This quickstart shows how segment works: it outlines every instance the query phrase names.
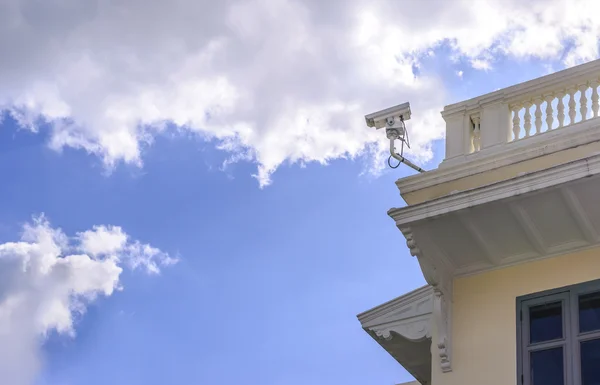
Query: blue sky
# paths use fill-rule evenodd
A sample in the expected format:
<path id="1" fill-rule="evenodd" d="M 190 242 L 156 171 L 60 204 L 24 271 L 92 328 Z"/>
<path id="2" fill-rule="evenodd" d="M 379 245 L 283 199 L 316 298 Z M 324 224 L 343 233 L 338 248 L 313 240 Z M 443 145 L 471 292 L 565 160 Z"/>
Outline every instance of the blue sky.
<path id="1" fill-rule="evenodd" d="M 410 159 L 427 169 L 435 168 L 444 157 L 444 123 L 439 114 L 443 106 L 599 57 L 600 5 L 596 0 L 455 0 L 408 1 L 368 0 L 233 0 L 229 2 L 136 0 L 117 2 L 62 0 L 6 0 L 0 3 L 0 179 L 0 380 L 11 385 L 182 384 L 332 385 L 397 384 L 411 377 L 361 329 L 355 315 L 425 284 L 419 268 L 386 211 L 404 204 L 393 182 L 411 172 L 408 168 L 385 170 L 387 143 L 383 133 L 366 128 L 363 115 L 410 100 L 412 110 Z"/>
<path id="2" fill-rule="evenodd" d="M 424 284 L 418 265 L 406 250 L 402 236 L 385 213 L 389 208 L 403 204 L 393 181 L 410 173 L 405 167 L 378 176 L 361 175 L 366 159 L 337 160 L 325 167 L 317 164 L 282 166 L 274 175 L 275 183 L 261 190 L 252 175 L 254 164 L 240 162 L 223 171 L 219 168 L 226 155 L 209 142 L 184 136 L 162 136 L 146 150 L 144 168 L 120 166 L 108 176 L 97 158 L 73 149 L 58 153 L 46 147 L 47 136 L 21 130 L 9 116 L 0 129 L 0 177 L 5 182 L 0 194 L 2 217 L 0 241 L 18 239 L 21 224 L 40 211 L 69 235 L 99 224 L 119 224 L 132 236 L 180 258 L 180 262 L 163 270 L 157 277 L 126 270 L 120 279 L 125 289 L 90 305 L 86 314 L 76 319 L 76 338 L 51 333 L 43 346 L 44 366 L 37 384 L 163 384 L 167 383 L 232 384 L 392 384 L 411 379 L 409 375 L 362 330 L 354 315 Z M 442 71 L 455 101 L 513 83 L 517 72 L 522 79 L 544 73 L 542 64 L 505 62 L 490 72 L 473 71 L 456 62 L 452 67 L 439 67 L 434 59 L 423 66 L 422 71 Z M 434 142 L 435 157 L 426 167 L 433 168 L 443 157 L 443 141 Z M 462 79 L 451 74 L 463 69 Z"/>
<path id="3" fill-rule="evenodd" d="M 143 172 L 121 168 L 109 177 L 103 176 L 93 158 L 72 150 L 59 155 L 45 148 L 42 137 L 16 131 L 8 119 L 2 127 L 3 159 L 1 173 L 8 187 L 2 190 L 4 221 L 1 234 L 3 239 L 14 239 L 31 214 L 42 211 L 68 234 L 83 230 L 97 223 L 120 223 L 130 235 L 181 256 L 181 262 L 152 277 L 134 272 L 122 277 L 124 290 L 93 304 L 77 324 L 77 338 L 52 335 L 43 349 L 47 360 L 40 384 L 144 384 L 189 383 L 233 384 L 242 381 L 253 384 L 366 383 L 375 379 L 384 384 L 409 377 L 361 328 L 354 315 L 424 283 L 416 263 L 404 250 L 403 239 L 384 212 L 401 201 L 392 182 L 398 174 L 390 173 L 378 179 L 359 177 L 362 167 L 359 161 L 334 161 L 330 166 L 284 167 L 277 174 L 277 183 L 261 191 L 250 176 L 252 165 L 238 165 L 228 173 L 209 170 L 206 163 L 223 157 L 204 142 L 179 139 L 160 139 L 148 152 Z"/>

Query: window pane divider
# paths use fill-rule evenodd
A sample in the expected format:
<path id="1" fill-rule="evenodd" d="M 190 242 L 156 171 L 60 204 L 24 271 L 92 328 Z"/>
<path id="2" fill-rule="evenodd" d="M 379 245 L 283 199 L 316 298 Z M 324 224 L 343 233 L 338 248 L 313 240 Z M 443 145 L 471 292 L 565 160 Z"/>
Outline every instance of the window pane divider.
<path id="1" fill-rule="evenodd" d="M 600 330 L 596 330 L 598 331 L 593 331 L 582 333 L 576 336 L 576 339 L 579 341 L 586 341 L 596 339 L 600 339 Z"/>
<path id="2" fill-rule="evenodd" d="M 534 344 L 527 346 L 527 350 L 530 352 L 544 350 L 562 346 L 566 346 L 568 340 L 564 339 L 560 339 L 562 340 L 555 340 L 542 342 Z"/>

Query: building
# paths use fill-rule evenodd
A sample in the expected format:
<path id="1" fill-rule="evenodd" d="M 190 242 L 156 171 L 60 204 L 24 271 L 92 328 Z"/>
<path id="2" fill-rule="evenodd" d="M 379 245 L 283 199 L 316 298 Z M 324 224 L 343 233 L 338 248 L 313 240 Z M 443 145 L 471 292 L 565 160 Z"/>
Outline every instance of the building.
<path id="1" fill-rule="evenodd" d="M 437 169 L 400 179 L 396 183 L 407 206 L 389 210 L 388 214 L 406 239 L 411 255 L 417 258 L 428 285 L 358 315 L 363 328 L 423 385 L 595 385 L 600 383 L 600 126 L 599 111 L 600 60 L 598 60 L 444 107 L 442 116 L 446 123 L 445 158 Z"/>

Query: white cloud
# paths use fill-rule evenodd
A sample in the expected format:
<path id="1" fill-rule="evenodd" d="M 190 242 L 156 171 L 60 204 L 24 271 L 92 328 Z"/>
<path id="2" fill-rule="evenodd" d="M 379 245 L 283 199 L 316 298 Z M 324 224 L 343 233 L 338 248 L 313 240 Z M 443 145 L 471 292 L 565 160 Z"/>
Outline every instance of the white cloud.
<path id="1" fill-rule="evenodd" d="M 490 60 L 488 59 L 484 59 L 478 58 L 480 59 L 472 59 L 470 63 L 473 69 L 488 71 L 492 69 L 492 65 Z"/>
<path id="2" fill-rule="evenodd" d="M 119 226 L 94 226 L 93 229 L 77 234 L 78 238 L 79 238 L 81 250 L 86 253 L 95 257 L 102 255 L 112 255 L 118 252 L 122 251 L 127 241 L 127 236 Z"/>
<path id="3" fill-rule="evenodd" d="M 61 0 L 3 0 L 0 6 L 0 103 L 25 126 L 35 130 L 41 121 L 50 123 L 50 146 L 58 150 L 66 146 L 83 149 L 100 157 L 109 168 L 123 161 L 142 166 L 144 149 L 171 122 L 215 142 L 217 147 L 232 155 L 225 165 L 241 160 L 258 162 L 257 178 L 263 186 L 270 182 L 271 175 L 283 162 L 322 162 L 342 157 L 354 157 L 374 147 L 383 148 L 386 140 L 365 127 L 362 115 L 409 99 L 416 117 L 436 115 L 429 127 L 412 120 L 415 157 L 423 162 L 431 158 L 431 141 L 443 137 L 443 123 L 438 113 L 447 99 L 440 81 L 433 73 L 414 77 L 412 68 L 421 66 L 421 57 L 435 57 L 434 49 L 444 42 L 450 46 L 454 56 L 463 57 L 477 69 L 490 70 L 498 53 L 520 58 L 564 59 L 565 66 L 598 57 L 597 41 L 600 34 L 599 3 L 595 0 L 540 0 L 525 2 L 514 0 L 430 0 L 425 7 L 422 1 L 349 0 L 313 1 L 285 0 L 177 1 L 135 0 L 124 2 Z"/>
<path id="4" fill-rule="evenodd" d="M 32 223 L 26 224 L 20 241 L 0 244 L 0 378 L 3 383 L 14 385 L 29 385 L 33 383 L 40 365 L 39 349 L 46 335 L 51 332 L 73 336 L 75 332 L 74 319 L 84 313 L 87 305 L 100 296 L 108 296 L 121 288 L 119 278 L 124 266 L 145 268 L 149 273 L 158 273 L 160 266 L 172 264 L 175 260 L 159 250 L 136 241 L 128 243 L 126 234 L 118 227 L 97 226 L 72 238 L 68 238 L 60 229 L 51 227 L 45 216 L 39 216 Z M 107 247 L 101 247 L 103 241 L 107 241 Z"/>
<path id="5" fill-rule="evenodd" d="M 463 78 L 463 74 L 464 74 L 462 70 L 458 70 L 460 71 L 456 71 L 457 78 L 458 77 L 462 79 Z"/>
<path id="6" fill-rule="evenodd" d="M 138 241 L 128 242 L 129 236 L 118 226 L 94 226 L 92 230 L 85 231 L 77 234 L 77 239 L 80 241 L 79 248 L 82 252 L 96 258 L 100 257 L 120 260 L 132 268 L 144 267 L 148 273 L 159 273 L 160 267 L 176 263 L 178 259 L 174 258 L 147 244 L 142 244 Z M 120 255 L 127 255 L 126 260 L 121 260 Z"/>

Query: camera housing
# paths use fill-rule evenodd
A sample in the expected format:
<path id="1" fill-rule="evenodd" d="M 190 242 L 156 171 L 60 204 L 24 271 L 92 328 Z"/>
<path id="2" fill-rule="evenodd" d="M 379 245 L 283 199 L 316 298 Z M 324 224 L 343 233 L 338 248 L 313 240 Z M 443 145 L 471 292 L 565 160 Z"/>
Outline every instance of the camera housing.
<path id="1" fill-rule="evenodd" d="M 409 120 L 411 116 L 410 104 L 407 102 L 402 104 L 369 114 L 365 116 L 366 123 L 368 127 L 375 127 L 377 130 L 384 127 L 389 128 L 399 128 L 403 126 L 401 122 Z"/>

